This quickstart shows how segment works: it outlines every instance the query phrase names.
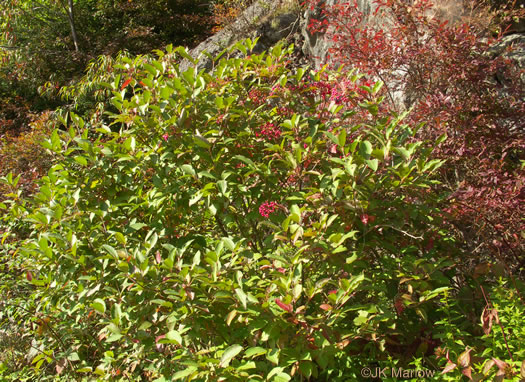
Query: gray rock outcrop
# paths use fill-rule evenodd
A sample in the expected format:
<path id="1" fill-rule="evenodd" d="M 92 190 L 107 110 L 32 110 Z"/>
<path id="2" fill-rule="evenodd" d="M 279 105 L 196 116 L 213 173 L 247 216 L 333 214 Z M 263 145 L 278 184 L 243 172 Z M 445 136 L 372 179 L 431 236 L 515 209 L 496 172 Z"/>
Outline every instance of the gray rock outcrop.
<path id="1" fill-rule="evenodd" d="M 299 22 L 300 14 L 299 10 L 285 0 L 258 0 L 250 6 L 231 24 L 203 42 L 189 52 L 191 56 L 199 60 L 197 67 L 199 70 L 204 68 L 210 69 L 214 63 L 210 57 L 215 57 L 225 49 L 230 47 L 239 41 L 248 38 L 259 38 L 254 50 L 256 52 L 261 52 L 273 46 L 280 40 L 297 32 L 300 26 Z M 180 65 L 182 71 L 186 70 L 191 64 L 188 60 L 183 60 Z M 207 56 L 202 53 L 207 51 Z"/>
<path id="2" fill-rule="evenodd" d="M 510 59 L 521 69 L 525 69 L 525 33 L 516 33 L 505 36 L 501 40 L 491 48 L 489 53 L 494 56 L 498 56 L 503 55 L 503 57 Z"/>

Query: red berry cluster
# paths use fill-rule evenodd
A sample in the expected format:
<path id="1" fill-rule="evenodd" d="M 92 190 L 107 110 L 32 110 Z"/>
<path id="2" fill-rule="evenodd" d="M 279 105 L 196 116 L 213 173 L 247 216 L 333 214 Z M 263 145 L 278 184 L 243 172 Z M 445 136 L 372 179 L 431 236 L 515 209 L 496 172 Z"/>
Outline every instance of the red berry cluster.
<path id="1" fill-rule="evenodd" d="M 275 124 L 268 122 L 263 125 L 261 125 L 255 133 L 256 137 L 266 137 L 269 139 L 279 139 L 282 133 L 280 127 L 275 125 Z"/>
<path id="2" fill-rule="evenodd" d="M 287 107 L 278 107 L 276 110 L 276 112 L 279 116 L 290 117 L 294 114 L 294 111 L 291 109 Z"/>
<path id="3" fill-rule="evenodd" d="M 259 106 L 265 103 L 268 97 L 268 95 L 264 92 L 259 89 L 251 89 L 248 94 L 249 98 L 252 102 L 254 105 Z"/>
<path id="4" fill-rule="evenodd" d="M 219 114 L 216 118 L 216 123 L 220 125 L 221 124 L 223 123 L 226 116 L 225 114 Z"/>
<path id="5" fill-rule="evenodd" d="M 260 215 L 266 218 L 268 218 L 270 214 L 274 212 L 278 207 L 278 205 L 276 202 L 272 201 L 273 202 L 265 202 L 260 205 L 259 210 Z"/>
<path id="6" fill-rule="evenodd" d="M 331 89 L 331 93 L 330 100 L 335 102 L 337 104 L 342 104 L 348 102 L 348 98 L 344 91 L 335 87 Z"/>
<path id="7" fill-rule="evenodd" d="M 332 92 L 332 85 L 326 82 L 322 81 L 318 81 L 313 83 L 309 86 L 312 86 L 312 90 L 317 92 L 318 95 L 324 98 L 328 97 Z"/>
<path id="8" fill-rule="evenodd" d="M 324 98 L 328 97 L 331 93 L 332 85 L 326 82 L 322 81 L 316 81 L 314 82 L 310 82 L 295 86 L 289 86 L 289 90 L 293 92 L 299 92 L 301 93 L 306 92 L 310 92 L 312 96 L 320 96 Z"/>

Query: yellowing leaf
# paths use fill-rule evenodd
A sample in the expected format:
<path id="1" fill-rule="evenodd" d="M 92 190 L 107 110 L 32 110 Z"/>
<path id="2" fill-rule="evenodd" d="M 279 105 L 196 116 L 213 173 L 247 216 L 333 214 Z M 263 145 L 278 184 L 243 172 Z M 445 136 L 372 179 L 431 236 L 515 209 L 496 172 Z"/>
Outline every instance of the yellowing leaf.
<path id="1" fill-rule="evenodd" d="M 245 358 L 248 357 L 248 358 L 253 357 L 259 356 L 265 354 L 266 354 L 267 350 L 261 347 L 251 347 L 245 351 Z"/>
<path id="2" fill-rule="evenodd" d="M 241 351 L 242 351 L 243 347 L 239 344 L 235 344 L 227 348 L 224 352 L 221 358 L 221 360 L 219 366 L 222 367 L 227 367 L 232 359 Z"/>
<path id="3" fill-rule="evenodd" d="M 175 330 L 172 330 L 167 333 L 165 338 L 171 342 L 173 342 L 173 341 L 180 345 L 182 345 L 182 338 L 179 332 Z"/>
<path id="4" fill-rule="evenodd" d="M 106 306 L 104 300 L 103 300 L 99 298 L 95 299 L 93 303 L 90 305 L 93 309 L 102 314 L 104 314 L 106 310 Z"/>
<path id="5" fill-rule="evenodd" d="M 237 314 L 237 310 L 233 310 L 227 315 L 226 319 L 226 323 L 229 327 L 232 321 L 235 317 Z"/>

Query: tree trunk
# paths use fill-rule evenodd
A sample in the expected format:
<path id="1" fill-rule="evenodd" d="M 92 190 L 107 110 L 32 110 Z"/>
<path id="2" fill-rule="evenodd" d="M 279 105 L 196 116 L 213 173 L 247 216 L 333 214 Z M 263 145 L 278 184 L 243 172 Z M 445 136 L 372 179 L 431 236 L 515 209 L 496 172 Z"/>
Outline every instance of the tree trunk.
<path id="1" fill-rule="evenodd" d="M 74 13 L 73 0 L 68 0 L 68 7 L 66 11 L 67 11 L 69 22 L 71 29 L 72 36 L 75 48 L 75 51 L 79 52 L 79 46 L 78 41 L 75 24 L 74 17 Z"/>

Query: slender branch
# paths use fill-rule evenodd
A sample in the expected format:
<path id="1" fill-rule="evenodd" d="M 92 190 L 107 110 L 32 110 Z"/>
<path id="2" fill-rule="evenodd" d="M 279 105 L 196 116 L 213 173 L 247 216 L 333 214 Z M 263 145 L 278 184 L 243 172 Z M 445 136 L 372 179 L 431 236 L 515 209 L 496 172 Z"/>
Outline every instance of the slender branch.
<path id="1" fill-rule="evenodd" d="M 498 229 L 494 223 L 488 218 L 485 215 L 485 214 L 476 208 L 457 200 L 454 202 L 457 203 L 461 205 L 477 212 L 480 216 L 482 220 L 483 220 L 491 226 L 494 230 L 495 231 L 500 233 L 501 234 L 500 239 L 501 237 L 502 241 L 515 257 L 517 261 L 521 264 L 522 264 L 522 260 L 512 247 L 507 241 L 500 229 Z"/>
<path id="2" fill-rule="evenodd" d="M 59 342 L 65 354 L 67 352 L 67 348 L 61 337 L 58 334 L 48 323 L 44 323 L 44 324 L 52 334 L 55 339 Z M 74 366 L 70 360 L 66 357 L 66 361 L 74 374 L 76 371 L 75 367 Z"/>
<path id="3" fill-rule="evenodd" d="M 65 353 L 67 349 L 62 339 L 49 323 L 44 321 L 40 319 L 42 328 L 46 327 L 50 331 L 52 335 L 59 343 Z M 1 304 L 5 306 L 10 306 L 21 309 L 33 315 L 35 314 L 32 312 L 28 309 L 20 305 L 16 304 L 6 303 Z M 75 372 L 75 368 L 69 359 L 66 359 L 67 362 L 72 371 Z M 59 361 L 51 355 L 45 354 L 58 363 Z M 40 350 L 31 345 L 29 345 L 39 351 Z"/>
<path id="4" fill-rule="evenodd" d="M 79 47 L 76 29 L 74 17 L 74 9 L 73 0 L 67 0 L 67 5 L 61 0 L 60 0 L 60 4 L 64 9 L 67 15 L 70 27 L 74 45 L 75 47 L 75 51 L 79 52 Z"/>
<path id="5" fill-rule="evenodd" d="M 219 216 L 215 215 L 215 220 L 216 220 L 219 227 L 221 231 L 225 237 L 229 237 L 228 232 L 227 232 L 223 223 Z"/>
<path id="6" fill-rule="evenodd" d="M 23 48 L 20 46 L 10 46 L 0 45 L 0 49 L 9 50 L 15 50 Z"/>
<path id="7" fill-rule="evenodd" d="M 254 235 L 255 235 L 255 241 L 253 242 L 257 242 L 259 245 L 261 253 L 264 247 L 262 242 L 258 233 L 257 227 L 254 222 L 250 219 L 247 218 L 249 212 L 247 208 L 247 202 L 243 194 L 243 200 L 241 204 L 243 209 L 245 213 L 245 216 L 252 227 Z"/>
<path id="8" fill-rule="evenodd" d="M 413 239 L 420 240 L 425 239 L 421 236 L 414 236 L 407 232 L 390 225 L 379 225 L 375 227 L 377 228 L 381 227 L 390 228 L 399 232 Z"/>

